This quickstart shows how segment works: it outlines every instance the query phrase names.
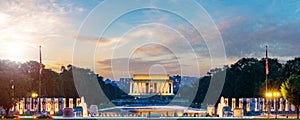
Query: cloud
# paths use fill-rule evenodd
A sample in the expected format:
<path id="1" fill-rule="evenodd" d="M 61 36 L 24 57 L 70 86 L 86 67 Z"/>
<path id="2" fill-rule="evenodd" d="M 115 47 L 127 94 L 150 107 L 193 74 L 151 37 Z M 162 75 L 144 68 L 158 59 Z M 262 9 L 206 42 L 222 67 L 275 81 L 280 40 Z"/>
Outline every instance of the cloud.
<path id="1" fill-rule="evenodd" d="M 77 40 L 85 42 L 92 44 L 108 45 L 111 45 L 117 42 L 119 38 L 109 38 L 101 37 L 103 38 L 92 37 L 84 36 L 80 35 L 82 36 L 74 37 L 75 40 Z"/>
<path id="2" fill-rule="evenodd" d="M 80 25 L 81 20 L 86 16 L 91 9 L 97 5 L 101 1 L 97 1 L 93 0 L 83 2 L 81 1 L 71 1 L 49 0 L 30 0 L 26 1 L 20 0 L 1 0 L 0 9 L 0 49 L 1 47 L 0 55 L 0 59 L 7 59 L 19 61 L 38 60 L 38 45 L 42 45 L 42 51 L 43 63 L 50 68 L 59 71 L 61 64 L 70 64 L 72 60 L 73 37 L 76 32 L 75 32 Z M 20 52 L 18 56 L 14 54 L 10 54 L 9 50 L 16 44 L 19 46 Z M 53 64 L 55 63 L 61 63 L 59 64 Z"/>
<path id="3" fill-rule="evenodd" d="M 133 52 L 134 50 L 136 54 L 142 54 L 148 56 L 160 56 L 168 54 L 172 54 L 172 52 L 168 49 L 161 45 L 157 44 L 148 44 L 150 45 L 140 46 L 138 48 L 134 48 Z"/>
<path id="4" fill-rule="evenodd" d="M 12 1 L 2 1 L 0 7 L 1 14 L 5 14 L 9 17 L 6 17 L 7 20 L 1 24 L 1 31 L 6 39 L 9 37 L 19 40 L 29 40 L 33 41 L 32 38 L 46 39 L 50 36 L 60 36 L 59 32 L 66 30 L 62 28 L 69 28 L 70 26 L 66 20 L 62 16 L 68 13 L 65 9 L 66 7 L 57 4 L 53 2 L 36 1 L 34 0 L 30 2 Z"/>
<path id="5" fill-rule="evenodd" d="M 183 67 L 189 66 L 184 64 L 179 65 L 178 61 L 174 58 L 164 58 L 157 60 L 145 60 L 141 58 L 116 58 L 112 59 L 108 59 L 102 60 L 97 61 L 99 72 L 101 74 L 105 76 L 106 77 L 113 78 L 114 75 L 118 77 L 123 77 L 127 76 L 129 77 L 133 74 L 154 72 L 158 72 L 162 69 L 166 70 L 167 75 L 168 74 L 176 74 L 181 73 L 181 67 L 185 66 Z M 154 69 L 154 71 L 149 71 L 152 69 Z M 157 66 L 161 66 L 157 68 L 154 68 L 157 67 Z"/>
<path id="6" fill-rule="evenodd" d="M 1 48 L 6 48 L 4 53 L 1 53 L 1 58 L 6 58 L 13 59 L 16 57 L 6 53 L 9 52 L 9 48 L 13 46 L 16 42 L 20 48 L 18 49 L 22 49 L 22 56 L 17 57 L 19 60 L 26 59 L 33 59 L 36 57 L 35 54 L 30 54 L 34 51 L 37 50 L 37 46 L 47 44 L 47 48 L 52 45 L 49 43 L 56 41 L 56 48 L 63 48 L 61 47 L 57 47 L 57 40 L 67 40 L 74 30 L 74 26 L 71 25 L 66 16 L 72 12 L 70 8 L 73 8 L 73 6 L 64 4 L 56 4 L 55 1 L 33 0 L 25 2 L 20 0 L 12 0 L 10 1 L 1 1 L 0 8 L 0 35 Z"/>
<path id="7" fill-rule="evenodd" d="M 300 3 L 296 1 L 291 2 L 273 1 L 259 1 L 261 2 L 253 1 L 249 2 L 237 1 L 233 2 L 213 1 L 208 2 L 206 1 L 198 1 L 203 5 L 216 23 L 221 32 L 223 38 L 228 59 L 232 61 L 236 60 L 242 57 L 264 57 L 265 45 L 269 45 L 269 55 L 271 56 L 278 57 L 284 59 L 287 57 L 294 57 L 299 56 L 299 53 L 295 52 L 300 50 L 298 46 L 299 40 L 299 15 L 296 11 Z M 215 6 L 211 6 L 212 3 Z"/>
<path id="8" fill-rule="evenodd" d="M 298 38 L 300 37 L 299 32 L 299 28 L 300 22 L 298 21 L 293 22 L 283 23 L 279 20 L 272 21 L 274 22 L 268 22 L 269 19 L 263 20 L 264 18 L 258 19 L 251 19 L 245 20 L 241 22 L 230 21 L 231 27 L 222 29 L 223 36 L 228 57 L 239 57 L 237 58 L 244 57 L 264 57 L 264 46 L 268 44 L 270 51 L 270 55 L 286 57 L 291 56 L 296 56 L 300 55 L 295 51 L 299 51 L 298 42 L 299 42 Z"/>
<path id="9" fill-rule="evenodd" d="M 114 47 L 116 43 L 105 46 L 99 46 L 99 48 L 103 48 L 98 50 L 96 55 L 96 59 L 101 61 L 96 62 L 99 64 L 97 71 L 105 77 L 112 78 L 113 73 L 119 77 L 123 77 L 127 76 L 129 77 L 134 73 L 139 73 L 148 72 L 151 67 L 157 65 L 162 65 L 171 74 L 177 74 L 183 69 L 189 73 L 185 75 L 198 76 L 198 78 L 200 73 L 197 70 L 191 71 L 190 67 L 187 67 L 193 65 L 198 67 L 205 68 L 210 68 L 210 55 L 208 50 L 206 44 L 197 31 L 189 26 L 180 24 L 173 28 L 159 24 L 150 24 L 148 25 L 143 25 L 129 32 L 121 38 L 117 39 L 121 41 L 115 49 Z M 174 62 L 178 62 L 178 60 L 181 64 L 181 66 L 175 66 Z M 112 67 L 111 63 L 117 64 L 119 63 L 118 67 Z M 202 70 L 201 75 L 205 74 L 208 71 Z M 202 63 L 201 65 L 197 65 L 197 62 Z M 192 69 L 200 69 L 196 67 Z M 128 72 L 122 72 L 120 71 L 130 71 Z M 114 73 L 110 72 L 113 71 Z"/>

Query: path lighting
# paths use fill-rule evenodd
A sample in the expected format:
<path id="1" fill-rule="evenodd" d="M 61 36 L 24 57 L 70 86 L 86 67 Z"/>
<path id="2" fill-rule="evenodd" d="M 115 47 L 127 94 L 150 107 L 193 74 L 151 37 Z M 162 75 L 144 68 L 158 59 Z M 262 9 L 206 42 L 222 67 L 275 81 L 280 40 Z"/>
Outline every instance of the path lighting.
<path id="1" fill-rule="evenodd" d="M 31 95 L 31 97 L 35 99 L 36 98 L 38 97 L 38 94 L 35 92 L 34 91 Z"/>
<path id="2" fill-rule="evenodd" d="M 32 92 L 31 95 L 32 98 L 35 99 L 38 97 L 38 93 L 34 92 Z"/>
<path id="3" fill-rule="evenodd" d="M 276 98 L 276 101 L 274 101 L 277 102 L 277 97 L 278 99 L 281 95 L 280 92 L 268 92 L 264 95 L 268 98 L 271 98 L 271 100 L 274 98 Z M 277 105 L 275 102 L 275 106 L 274 107 L 276 108 L 275 113 L 276 114 L 275 117 L 277 120 L 277 106 L 276 105 Z M 269 100 L 268 107 L 268 111 L 270 108 L 270 102 Z M 269 117 L 269 113 L 271 112 L 268 112 L 268 119 Z"/>

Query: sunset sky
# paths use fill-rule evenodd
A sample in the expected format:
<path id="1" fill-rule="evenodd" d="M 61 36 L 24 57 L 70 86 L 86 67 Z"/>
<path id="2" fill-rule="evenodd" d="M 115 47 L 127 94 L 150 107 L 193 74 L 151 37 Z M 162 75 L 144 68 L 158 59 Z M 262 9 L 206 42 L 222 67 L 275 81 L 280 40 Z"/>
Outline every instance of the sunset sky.
<path id="1" fill-rule="evenodd" d="M 42 45 L 43 63 L 48 68 L 58 71 L 62 65 L 72 64 L 76 66 L 93 69 L 97 73 L 107 78 L 118 79 L 121 77 L 128 77 L 135 73 L 156 73 L 179 74 L 199 77 L 205 74 L 210 69 L 216 67 L 220 67 L 224 64 L 230 64 L 235 62 L 242 57 L 251 57 L 262 58 L 265 54 L 265 45 L 269 46 L 269 57 L 273 58 L 277 58 L 282 62 L 300 56 L 300 1 L 295 0 L 253 0 L 249 1 L 239 0 L 199 0 L 186 2 L 178 0 L 162 1 L 153 0 L 151 1 L 137 1 L 126 2 L 122 1 L 82 0 L 0 0 L 0 59 L 8 59 L 23 62 L 31 60 L 39 61 L 38 46 Z M 225 51 L 225 58 L 217 51 L 210 51 L 220 47 L 217 42 L 222 43 Z M 198 23 L 205 29 L 196 29 L 193 22 Z M 120 9 L 128 10 L 121 14 L 117 14 Z M 204 13 L 207 14 L 210 21 L 206 21 Z M 111 18 L 113 18 L 107 25 L 106 22 Z M 217 39 L 219 34 L 222 39 Z M 144 8 L 139 6 L 141 5 L 147 6 Z M 214 54 L 218 57 L 213 58 Z M 135 7 L 140 9 L 133 9 Z"/>

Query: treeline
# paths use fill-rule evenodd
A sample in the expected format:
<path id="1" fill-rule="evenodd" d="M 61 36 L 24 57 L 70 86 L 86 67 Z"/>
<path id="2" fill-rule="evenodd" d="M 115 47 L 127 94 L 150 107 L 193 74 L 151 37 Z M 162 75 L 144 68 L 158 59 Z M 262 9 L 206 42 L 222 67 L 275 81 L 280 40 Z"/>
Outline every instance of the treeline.
<path id="1" fill-rule="evenodd" d="M 117 87 L 104 83 L 103 77 L 95 73 L 89 69 L 78 68 L 69 64 L 67 67 L 62 66 L 60 72 L 56 72 L 50 69 L 43 69 L 42 76 L 42 89 L 40 97 L 56 97 L 75 98 L 80 97 L 83 95 L 95 96 L 100 95 L 92 100 L 96 103 L 101 102 L 105 104 L 108 100 L 130 97 Z M 209 71 L 206 76 L 201 78 L 198 83 L 195 83 L 191 86 L 181 86 L 183 89 L 177 94 L 185 95 L 189 94 L 189 92 L 194 90 L 196 85 L 198 87 L 198 91 L 193 102 L 202 102 L 207 92 L 212 76 L 216 76 L 222 72 L 226 72 L 225 82 L 221 96 L 230 98 L 253 97 L 263 97 L 265 92 L 266 77 L 265 68 L 265 59 L 249 58 L 242 58 L 235 63 L 229 66 L 228 65 L 223 68 L 217 68 Z M 1 90 L 0 99 L 5 99 L 5 96 L 15 97 L 13 98 L 31 97 L 31 92 L 38 92 L 39 87 L 38 83 L 39 75 L 39 63 L 35 61 L 31 61 L 24 63 L 19 63 L 7 60 L 0 60 L 0 88 Z M 293 74 L 300 75 L 300 58 L 296 58 L 285 63 L 281 63 L 276 59 L 268 58 L 269 73 L 267 77 L 268 81 L 268 89 L 279 90 L 280 84 Z M 105 96 L 101 96 L 101 92 L 99 92 L 99 87 L 101 90 Z M 105 97 L 109 99 L 101 99 Z M 73 72 L 77 72 L 74 75 Z"/>
<path id="2" fill-rule="evenodd" d="M 269 73 L 266 78 L 266 61 L 264 58 L 259 60 L 256 58 L 242 58 L 235 63 L 231 65 L 226 65 L 222 68 L 216 68 L 209 71 L 206 76 L 200 78 L 198 82 L 193 84 L 192 86 L 181 86 L 185 88 L 181 92 L 181 94 L 190 94 L 189 92 L 194 90 L 198 85 L 198 90 L 194 100 L 192 101 L 195 103 L 202 103 L 209 87 L 212 77 L 215 76 L 226 73 L 225 81 L 221 95 L 228 98 L 240 98 L 261 97 L 265 97 L 266 89 L 266 79 L 268 79 L 268 90 L 275 91 L 280 91 L 280 87 L 281 83 L 287 80 L 290 76 L 295 75 L 300 75 L 300 58 L 296 58 L 292 60 L 289 60 L 285 63 L 281 63 L 277 60 L 279 59 L 271 58 L 268 59 Z M 220 77 L 221 82 L 222 77 Z"/>
<path id="3" fill-rule="evenodd" d="M 226 66 L 222 69 L 213 70 L 213 74 L 218 74 L 219 72 L 226 71 L 225 83 L 221 95 L 222 96 L 230 98 L 255 97 L 264 97 L 266 88 L 266 78 L 268 82 L 267 85 L 269 90 L 280 91 L 280 87 L 281 83 L 285 81 L 292 75 L 300 75 L 300 58 L 296 58 L 292 60 L 290 60 L 285 63 L 281 63 L 276 59 L 268 59 L 269 74 L 266 77 L 266 61 L 264 58 L 260 60 L 256 58 L 242 58 L 235 63 L 229 66 Z M 211 75 L 210 71 L 208 76 L 199 80 L 202 81 Z"/>
<path id="4" fill-rule="evenodd" d="M 103 77 L 95 73 L 89 69 L 85 69 L 76 67 L 69 64 L 67 67 L 62 66 L 60 72 L 56 72 L 50 69 L 43 69 L 42 73 L 41 88 L 41 93 L 38 97 L 53 97 L 57 98 L 61 97 L 68 98 L 76 98 L 80 97 L 85 94 L 85 92 L 91 93 L 94 89 L 87 83 L 93 83 L 94 87 L 102 88 L 106 97 L 110 99 L 116 99 L 120 97 L 125 94 L 118 88 L 109 84 L 104 84 Z M 5 102 L 4 100 L 11 102 L 11 103 L 1 103 L 0 107 L 4 104 L 9 104 L 13 103 L 10 98 L 17 98 L 30 97 L 33 92 L 39 93 L 39 63 L 35 61 L 31 61 L 24 63 L 20 63 L 12 61 L 6 60 L 0 60 L 0 86 L 1 92 L 0 97 L 0 101 Z M 106 102 L 103 98 L 96 102 L 101 102 L 106 103 Z M 73 73 L 76 69 L 76 74 L 77 79 L 75 79 Z M 81 96 L 77 91 L 83 91 Z M 88 79 L 92 77 L 94 79 Z M 82 89 L 84 90 L 77 90 Z M 68 107 L 68 101 L 67 104 Z"/>

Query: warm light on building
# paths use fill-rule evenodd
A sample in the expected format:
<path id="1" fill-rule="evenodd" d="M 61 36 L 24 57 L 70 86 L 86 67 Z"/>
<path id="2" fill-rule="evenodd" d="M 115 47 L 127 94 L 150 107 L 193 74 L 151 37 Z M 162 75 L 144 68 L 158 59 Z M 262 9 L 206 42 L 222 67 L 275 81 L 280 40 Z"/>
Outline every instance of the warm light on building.
<path id="1" fill-rule="evenodd" d="M 35 92 L 34 91 L 31 95 L 32 98 L 37 98 L 38 96 L 39 95 Z"/>
<path id="2" fill-rule="evenodd" d="M 169 75 L 161 74 L 134 74 L 133 77 L 134 80 L 169 80 Z"/>
<path id="3" fill-rule="evenodd" d="M 279 92 L 268 92 L 264 95 L 269 98 L 272 97 L 280 97 L 281 96 Z"/>
<path id="4" fill-rule="evenodd" d="M 173 92 L 173 83 L 170 79 L 170 76 L 165 74 L 135 74 L 133 75 L 133 79 L 130 83 L 129 95 L 152 95 L 156 94 L 161 95 L 174 95 Z"/>

